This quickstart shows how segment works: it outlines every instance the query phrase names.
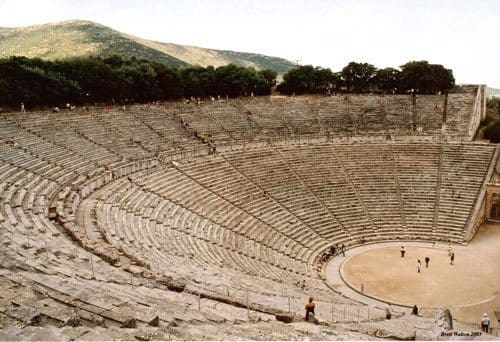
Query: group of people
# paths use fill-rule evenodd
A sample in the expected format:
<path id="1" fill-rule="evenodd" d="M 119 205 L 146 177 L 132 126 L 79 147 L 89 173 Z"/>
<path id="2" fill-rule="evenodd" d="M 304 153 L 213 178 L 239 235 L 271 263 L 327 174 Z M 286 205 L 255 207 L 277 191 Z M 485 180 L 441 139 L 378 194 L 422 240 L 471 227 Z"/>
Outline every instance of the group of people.
<path id="1" fill-rule="evenodd" d="M 66 103 L 66 109 L 72 111 L 76 109 L 76 106 L 69 104 L 71 103 Z M 55 113 L 56 113 L 60 112 L 60 108 L 57 106 L 56 106 L 52 108 L 52 112 Z"/>
<path id="2" fill-rule="evenodd" d="M 420 273 L 422 265 L 421 260 L 419 259 L 417 259 L 417 273 Z M 428 268 L 429 266 L 430 259 L 427 255 L 424 260 L 425 262 L 425 267 Z"/>
<path id="3" fill-rule="evenodd" d="M 208 145 L 210 149 L 210 154 L 215 154 L 216 150 L 215 142 L 203 133 L 198 132 L 195 128 L 191 127 L 189 123 L 182 118 L 180 118 L 180 121 L 184 128 L 194 135 L 197 139 L 204 143 Z"/>
<path id="4" fill-rule="evenodd" d="M 331 247 L 330 246 L 330 251 L 332 256 L 336 256 L 338 254 L 342 253 L 343 257 L 345 257 L 345 246 L 343 243 L 339 248 L 339 244 L 338 243 Z"/>
<path id="5" fill-rule="evenodd" d="M 195 103 L 198 105 L 202 104 L 204 101 L 199 97 L 194 98 L 196 97 L 191 96 L 190 98 L 185 100 L 184 102 L 187 104 L 191 103 Z M 209 100 L 213 103 L 215 102 L 216 98 L 212 96 L 209 96 L 208 99 Z M 221 101 L 221 97 L 219 94 L 217 97 L 218 102 L 219 101 Z M 226 95 L 226 100 L 229 100 L 229 95 Z M 253 91 L 251 94 L 252 98 L 253 96 Z"/>
<path id="6" fill-rule="evenodd" d="M 336 244 L 332 246 L 326 251 L 322 254 L 320 258 L 321 262 L 325 262 L 329 260 L 332 257 L 342 254 L 343 257 L 345 257 L 345 245 L 343 244 L 339 246 L 339 243 L 336 243 Z"/>
<path id="7" fill-rule="evenodd" d="M 448 249 L 448 255 L 450 258 L 450 265 L 453 265 L 454 263 L 455 258 L 455 254 L 450 245 Z M 422 264 L 421 260 L 417 258 L 417 263 L 416 267 L 417 269 L 417 273 L 421 273 Z M 400 251 L 401 258 L 405 258 L 406 250 L 404 246 L 401 246 Z M 427 268 L 429 267 L 430 259 L 427 255 L 424 260 L 425 262 L 425 267 Z"/>
<path id="8" fill-rule="evenodd" d="M 313 297 L 309 297 L 309 301 L 305 306 L 305 322 L 317 322 L 317 319 L 314 317 L 315 313 L 315 305 Z M 481 322 L 481 330 L 484 332 L 489 333 L 490 319 L 487 313 L 484 313 Z M 390 305 L 386 305 L 385 311 L 386 319 L 391 319 L 392 311 Z M 417 305 L 414 305 L 411 312 L 414 316 L 419 314 L 419 309 Z"/>

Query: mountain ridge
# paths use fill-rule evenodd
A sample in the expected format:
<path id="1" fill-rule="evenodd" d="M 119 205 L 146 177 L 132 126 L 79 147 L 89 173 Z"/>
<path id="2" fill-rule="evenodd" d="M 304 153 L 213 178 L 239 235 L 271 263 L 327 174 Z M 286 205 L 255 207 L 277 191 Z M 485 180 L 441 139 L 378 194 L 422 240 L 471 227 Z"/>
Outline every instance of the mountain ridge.
<path id="1" fill-rule="evenodd" d="M 216 67 L 233 63 L 240 66 L 275 70 L 281 75 L 294 67 L 293 63 L 283 58 L 248 52 L 241 52 L 229 50 L 221 50 L 150 40 L 123 33 L 112 28 L 93 21 L 75 19 L 23 27 L 0 27 L 0 57 L 20 56 L 41 58 L 47 60 L 61 59 L 93 55 L 103 57 L 117 54 L 126 58 L 137 57 L 162 62 L 177 68 L 198 65 L 205 67 L 209 65 Z"/>

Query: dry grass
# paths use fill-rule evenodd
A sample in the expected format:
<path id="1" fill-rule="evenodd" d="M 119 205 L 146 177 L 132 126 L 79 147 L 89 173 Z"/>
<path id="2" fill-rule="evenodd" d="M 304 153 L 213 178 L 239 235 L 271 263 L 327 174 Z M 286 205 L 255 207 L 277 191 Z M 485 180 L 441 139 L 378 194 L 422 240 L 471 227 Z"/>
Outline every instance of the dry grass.
<path id="1" fill-rule="evenodd" d="M 93 22 L 75 20 L 21 28 L 0 28 L 0 57 L 18 56 L 35 57 L 51 60 L 92 55 L 99 56 L 108 56 L 112 54 L 118 54 L 125 58 L 136 57 L 167 63 L 175 67 L 181 67 L 191 65 L 199 65 L 204 67 L 211 65 L 216 67 L 232 63 L 246 67 L 250 66 L 259 69 L 272 69 L 283 75 L 293 67 L 293 63 L 281 58 L 249 53 L 208 49 L 199 47 L 157 42 L 146 40 L 119 32 L 105 26 Z"/>

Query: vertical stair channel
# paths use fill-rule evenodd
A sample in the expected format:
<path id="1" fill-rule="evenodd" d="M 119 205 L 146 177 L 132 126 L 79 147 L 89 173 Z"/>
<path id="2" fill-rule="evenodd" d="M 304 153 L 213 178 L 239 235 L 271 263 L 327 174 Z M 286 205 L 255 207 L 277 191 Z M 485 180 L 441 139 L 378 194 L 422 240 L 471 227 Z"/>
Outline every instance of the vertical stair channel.
<path id="1" fill-rule="evenodd" d="M 414 133 L 417 131 L 417 117 L 416 98 L 416 93 L 414 92 L 412 92 L 411 103 L 412 125 L 412 129 Z"/>
<path id="2" fill-rule="evenodd" d="M 439 206 L 441 189 L 442 178 L 443 160 L 444 148 L 443 143 L 440 143 L 439 157 L 437 179 L 436 193 L 434 209 L 434 220 L 432 229 L 434 233 L 435 232 L 437 227 L 439 210 Z"/>
<path id="3" fill-rule="evenodd" d="M 443 109 L 442 116 L 442 135 L 444 135 L 446 131 L 446 125 L 447 113 L 448 97 L 448 93 L 445 93 Z"/>
<path id="4" fill-rule="evenodd" d="M 398 175 L 396 161 L 395 161 L 393 144 L 391 142 L 390 145 L 390 151 L 391 157 L 392 167 L 397 195 L 397 196 L 400 212 L 402 223 L 402 229 L 405 233 L 406 235 L 408 228 L 407 230 L 407 226 L 403 202 L 402 197 Z"/>

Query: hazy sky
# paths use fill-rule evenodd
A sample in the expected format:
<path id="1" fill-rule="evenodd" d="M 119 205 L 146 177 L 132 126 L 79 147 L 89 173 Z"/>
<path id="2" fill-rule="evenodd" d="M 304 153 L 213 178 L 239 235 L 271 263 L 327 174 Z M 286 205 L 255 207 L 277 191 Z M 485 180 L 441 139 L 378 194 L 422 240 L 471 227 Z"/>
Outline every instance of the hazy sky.
<path id="1" fill-rule="evenodd" d="M 236 0 L 209 1 L 183 0 L 179 1 L 129 0 L 35 0 L 31 1 L 13 0 L 0 0 L 0 26 L 7 27 L 25 26 L 71 19 L 83 19 L 95 21 L 126 33 L 149 39 L 214 48 L 259 53 L 283 57 L 300 63 L 317 65 L 338 71 L 350 61 L 367 62 L 379 67 L 397 67 L 411 60 L 426 60 L 453 69 L 457 83 L 484 83 L 500 89 L 500 0 L 477 1 L 451 0 L 401 0 L 327 1 L 317 0 L 295 1 Z"/>

